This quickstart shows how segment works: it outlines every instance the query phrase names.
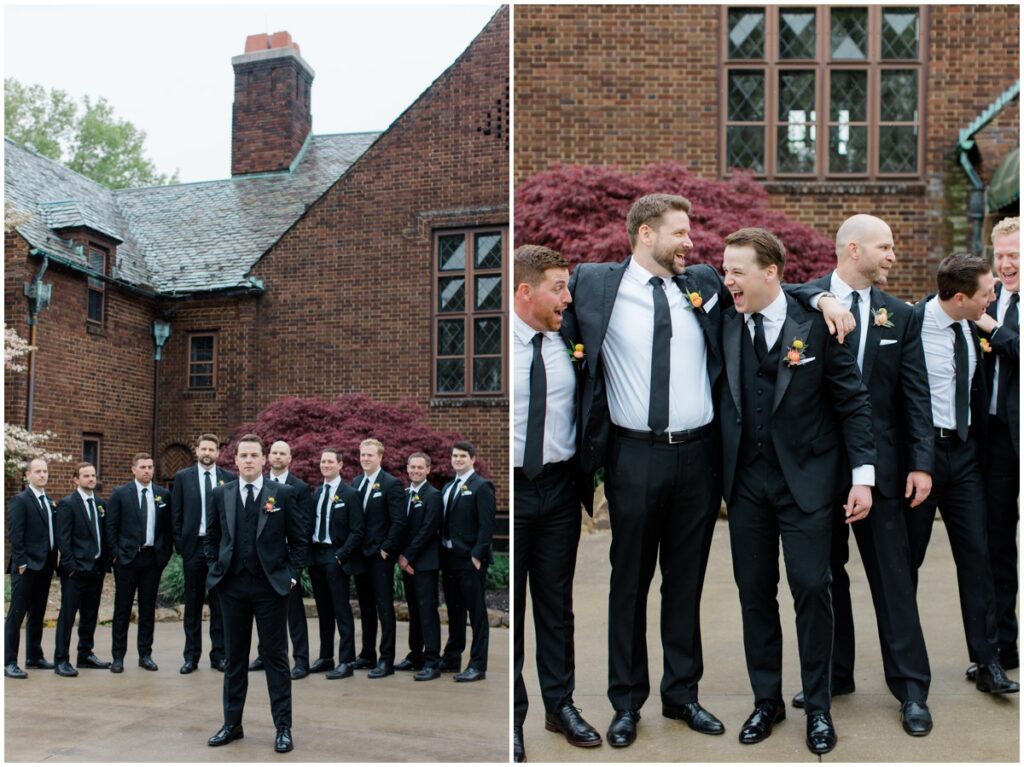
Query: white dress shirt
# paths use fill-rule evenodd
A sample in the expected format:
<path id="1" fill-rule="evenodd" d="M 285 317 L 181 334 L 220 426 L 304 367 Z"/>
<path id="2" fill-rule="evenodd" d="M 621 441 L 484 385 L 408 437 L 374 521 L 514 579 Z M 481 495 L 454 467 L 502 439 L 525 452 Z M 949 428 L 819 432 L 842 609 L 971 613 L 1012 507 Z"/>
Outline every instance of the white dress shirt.
<path id="1" fill-rule="evenodd" d="M 1002 326 L 1005 320 L 1005 315 L 1010 303 L 1011 298 L 1017 294 L 1008 290 L 1004 287 L 1000 292 L 997 300 L 996 313 L 996 319 L 997 325 Z M 1001 362 L 1000 355 L 996 354 L 993 372 L 992 391 L 990 402 L 989 413 L 994 416 L 997 412 L 997 407 L 999 392 L 998 388 L 1000 368 Z M 1018 323 L 1020 314 L 1020 306 L 1018 302 Z"/>
<path id="2" fill-rule="evenodd" d="M 141 509 L 142 505 L 142 490 L 146 489 L 146 532 L 144 546 L 153 546 L 155 539 L 156 508 L 152 484 L 147 485 L 143 485 L 137 480 L 135 480 L 136 493 Z"/>
<path id="3" fill-rule="evenodd" d="M 381 470 L 380 467 L 372 473 L 374 474 L 367 476 L 362 489 L 363 508 L 366 508 L 372 489 L 373 484 L 376 483 L 377 478 Z"/>
<path id="4" fill-rule="evenodd" d="M 418 494 L 421 488 L 426 484 L 426 480 L 417 484 L 410 485 L 409 490 L 411 491 L 407 493 L 407 517 L 411 511 L 412 501 L 413 496 Z"/>
<path id="5" fill-rule="evenodd" d="M 856 352 L 858 368 L 863 372 L 863 363 L 870 318 L 871 287 L 856 290 L 843 281 L 835 270 L 831 278 L 830 289 L 846 310 L 851 311 L 854 291 L 860 294 L 859 309 L 859 315 L 855 318 L 859 329 L 859 345 Z"/>
<path id="6" fill-rule="evenodd" d="M 605 338 L 601 349 L 608 392 L 609 413 L 612 423 L 624 428 L 650 432 L 649 417 L 654 319 L 653 287 L 648 282 L 653 275 L 632 258 L 627 266 L 618 290 Z M 714 411 L 707 369 L 707 352 L 703 332 L 692 308 L 671 278 L 665 278 L 665 291 L 671 316 L 669 417 L 668 432 L 698 428 L 712 422 Z"/>
<path id="7" fill-rule="evenodd" d="M 325 495 L 329 499 L 327 504 L 326 535 L 325 540 L 321 542 L 327 544 L 332 543 L 330 536 L 331 513 L 333 508 L 333 498 L 337 491 L 341 481 L 340 475 L 326 484 L 324 494 L 320 496 L 319 501 L 316 505 L 316 517 L 312 540 L 315 543 L 321 543 L 318 539 L 319 532 L 321 528 L 321 517 Z"/>
<path id="8" fill-rule="evenodd" d="M 951 328 L 956 321 L 949 317 L 943 309 L 937 297 L 933 297 L 925 307 L 921 333 L 931 394 L 933 426 L 956 430 L 956 378 L 954 360 L 954 333 Z M 966 343 L 968 358 L 968 391 L 973 378 L 977 362 L 970 326 L 966 320 L 960 320 Z M 968 425 L 971 417 L 970 407 L 968 407 Z"/>
<path id="9" fill-rule="evenodd" d="M 206 532 L 206 511 L 207 507 L 206 502 L 205 479 L 205 474 L 210 473 L 211 488 L 216 487 L 217 483 L 216 468 L 212 467 L 208 468 L 202 465 L 197 463 L 197 469 L 199 473 L 199 488 L 201 500 L 201 512 L 200 525 L 198 535 L 205 538 Z"/>
<path id="10" fill-rule="evenodd" d="M 576 434 L 575 417 L 575 400 L 576 376 L 567 346 L 558 332 L 543 332 L 542 355 L 545 370 L 547 399 L 545 413 L 543 447 L 543 464 L 564 462 L 574 455 Z M 514 467 L 523 467 L 530 400 L 530 375 L 533 358 L 533 339 L 537 332 L 518 316 L 514 314 Z"/>
<path id="11" fill-rule="evenodd" d="M 456 492 L 468 479 L 474 473 L 475 469 L 471 469 L 462 475 L 457 474 L 446 490 L 443 495 L 443 515 L 447 516 L 448 501 L 452 493 Z M 452 549 L 453 545 L 450 539 L 442 538 L 442 545 L 448 549 Z"/>
<path id="12" fill-rule="evenodd" d="M 273 481 L 283 484 L 287 484 L 287 479 L 289 475 L 286 469 L 285 473 L 279 476 L 275 476 L 272 471 L 268 477 Z"/>
<path id="13" fill-rule="evenodd" d="M 33 487 L 33 491 L 37 499 L 37 504 L 42 504 L 47 510 L 47 515 L 49 538 L 49 544 L 50 550 L 54 550 L 53 516 L 53 507 L 46 496 L 44 490 L 37 490 Z"/>
<path id="14" fill-rule="evenodd" d="M 252 483 L 254 490 L 254 498 L 258 501 L 263 485 L 263 475 L 261 474 L 256 479 L 251 482 L 246 481 L 239 475 L 238 479 L 239 485 L 239 493 L 243 507 L 247 498 L 247 485 Z"/>
<path id="15" fill-rule="evenodd" d="M 97 503 L 93 493 L 88 493 L 79 487 L 77 491 L 82 500 L 88 516 L 90 514 L 93 516 L 91 522 L 95 529 L 97 544 L 97 552 L 93 558 L 98 560 L 101 554 L 99 519 L 99 511 Z M 89 501 L 92 500 L 92 509 L 90 512 Z"/>

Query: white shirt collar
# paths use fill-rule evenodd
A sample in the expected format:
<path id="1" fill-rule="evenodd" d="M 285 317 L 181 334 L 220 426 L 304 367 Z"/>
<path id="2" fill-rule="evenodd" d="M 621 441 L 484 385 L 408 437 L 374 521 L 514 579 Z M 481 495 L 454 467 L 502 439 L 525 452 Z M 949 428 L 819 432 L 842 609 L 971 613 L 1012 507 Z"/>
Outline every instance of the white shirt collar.
<path id="1" fill-rule="evenodd" d="M 413 484 L 410 486 L 413 492 L 414 493 L 418 493 L 426 483 L 426 480 L 425 480 L 417 484 Z"/>
<path id="2" fill-rule="evenodd" d="M 197 462 L 196 465 L 201 478 L 208 470 L 211 474 L 211 479 L 216 478 L 216 464 L 208 468 Z"/>
<path id="3" fill-rule="evenodd" d="M 279 477 L 274 475 L 272 471 L 269 478 L 273 481 L 281 483 L 286 483 L 288 476 L 288 471 L 286 470 L 284 474 Z"/>
<path id="4" fill-rule="evenodd" d="M 785 321 L 787 309 L 787 300 L 785 292 L 780 289 L 779 295 L 767 306 L 759 312 L 766 320 L 780 324 Z M 750 319 L 753 313 L 744 313 L 745 321 Z"/>
<path id="5" fill-rule="evenodd" d="M 939 328 L 944 329 L 950 327 L 958 322 L 947 315 L 937 296 L 932 298 L 930 302 L 932 314 Z"/>
<path id="6" fill-rule="evenodd" d="M 340 483 L 341 478 L 340 474 L 332 480 L 329 481 L 325 480 L 324 484 L 328 485 L 331 488 L 332 492 L 336 490 Z"/>
<path id="7" fill-rule="evenodd" d="M 631 257 L 628 265 L 626 268 L 625 276 L 642 284 L 647 285 L 652 277 L 656 276 L 638 262 L 634 253 Z M 666 285 L 672 282 L 672 276 L 660 277 Z"/>
<path id="8" fill-rule="evenodd" d="M 469 471 L 461 475 L 457 474 L 455 478 L 456 482 L 461 483 L 465 483 L 468 479 L 471 476 L 476 472 L 472 467 Z"/>
<path id="9" fill-rule="evenodd" d="M 140 494 L 142 489 L 145 489 L 151 493 L 152 491 L 152 482 L 148 485 L 143 485 L 135 478 L 134 482 L 136 489 L 137 494 Z"/>
<path id="10" fill-rule="evenodd" d="M 553 340 L 560 338 L 558 331 L 539 331 L 533 328 L 514 312 L 513 327 L 515 335 L 518 341 L 524 345 L 530 345 L 534 336 L 539 332 L 543 333 L 546 339 Z"/>
<path id="11" fill-rule="evenodd" d="M 843 299 L 855 292 L 860 293 L 861 299 L 870 298 L 870 286 L 862 289 L 854 289 L 840 277 L 837 269 L 832 273 L 831 284 L 831 290 L 839 299 Z"/>
<path id="12" fill-rule="evenodd" d="M 91 498 L 95 500 L 94 493 L 88 494 L 83 490 L 79 486 L 76 490 L 84 502 Z"/>
<path id="13" fill-rule="evenodd" d="M 257 495 L 262 491 L 264 477 L 260 474 L 256 479 L 251 482 L 247 481 L 240 476 L 238 478 L 240 492 L 244 499 L 246 491 L 246 485 L 251 484 L 254 486 L 254 491 Z"/>
<path id="14" fill-rule="evenodd" d="M 371 485 L 375 483 L 381 471 L 381 468 L 379 468 L 371 475 L 367 475 L 368 480 Z"/>

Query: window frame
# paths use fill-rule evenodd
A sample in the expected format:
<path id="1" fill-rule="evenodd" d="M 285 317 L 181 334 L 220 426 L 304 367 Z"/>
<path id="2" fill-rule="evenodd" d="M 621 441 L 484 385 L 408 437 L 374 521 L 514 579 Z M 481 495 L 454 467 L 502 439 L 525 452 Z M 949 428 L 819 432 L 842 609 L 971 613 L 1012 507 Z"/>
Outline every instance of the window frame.
<path id="1" fill-rule="evenodd" d="M 82 461 L 92 463 L 96 471 L 97 482 L 101 482 L 102 474 L 101 464 L 102 458 L 102 434 L 96 433 L 86 432 L 82 434 Z M 95 460 L 91 460 L 88 454 L 87 445 L 90 443 L 95 443 Z"/>
<path id="2" fill-rule="evenodd" d="M 217 377 L 217 331 L 190 331 L 187 335 L 186 362 L 186 390 L 191 391 L 210 391 L 216 389 Z M 192 351 L 194 338 L 212 338 L 212 356 L 210 361 L 195 362 L 192 358 Z M 207 386 L 192 386 L 192 373 L 193 365 L 207 365 L 211 366 L 210 378 L 212 382 Z"/>
<path id="3" fill-rule="evenodd" d="M 86 321 L 88 325 L 97 328 L 105 327 L 106 313 L 106 283 L 104 279 L 96 278 L 86 275 Z M 94 271 L 90 258 L 94 253 L 103 258 L 103 266 L 99 272 L 103 277 L 107 277 L 110 258 L 110 252 L 108 248 L 92 241 L 86 241 L 85 248 L 87 263 L 90 269 Z M 90 310 L 91 298 L 93 294 L 99 295 L 100 307 L 100 319 L 95 319 L 90 316 Z"/>

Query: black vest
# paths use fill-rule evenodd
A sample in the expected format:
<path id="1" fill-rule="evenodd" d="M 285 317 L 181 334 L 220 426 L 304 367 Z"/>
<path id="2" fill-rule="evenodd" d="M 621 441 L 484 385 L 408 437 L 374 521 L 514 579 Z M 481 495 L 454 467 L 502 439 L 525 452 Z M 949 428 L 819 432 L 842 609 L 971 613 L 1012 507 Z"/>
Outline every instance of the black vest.
<path id="1" fill-rule="evenodd" d="M 742 435 L 739 460 L 744 464 L 752 462 L 759 455 L 777 467 L 778 461 L 771 435 L 771 420 L 781 345 L 781 334 L 762 362 L 758 365 L 756 353 L 748 328 L 742 328 L 741 355 Z"/>
<path id="2" fill-rule="evenodd" d="M 261 513 L 258 505 L 259 493 L 255 494 L 256 501 L 250 511 L 246 510 L 244 502 L 238 504 L 238 513 L 236 517 L 235 545 L 233 553 L 230 571 L 236 575 L 247 569 L 254 575 L 260 574 L 261 570 L 255 546 L 259 513 Z M 242 498 L 246 498 L 247 490 L 242 483 Z"/>

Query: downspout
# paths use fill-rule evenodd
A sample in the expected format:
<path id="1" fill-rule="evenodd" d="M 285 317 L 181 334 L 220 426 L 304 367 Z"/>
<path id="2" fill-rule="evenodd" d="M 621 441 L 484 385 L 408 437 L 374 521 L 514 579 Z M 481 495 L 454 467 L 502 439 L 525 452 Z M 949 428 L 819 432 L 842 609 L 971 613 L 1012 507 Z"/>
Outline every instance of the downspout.
<path id="1" fill-rule="evenodd" d="M 971 186 L 968 201 L 968 217 L 971 222 L 971 252 L 978 256 L 983 253 L 981 233 L 985 212 L 985 184 L 978 175 L 969 158 L 969 151 L 961 144 L 959 152 L 960 158 L 960 163 L 964 170 Z"/>
<path id="2" fill-rule="evenodd" d="M 155 344 L 154 361 L 154 374 L 153 399 L 151 421 L 152 446 L 151 453 L 155 466 L 157 461 L 157 447 L 158 443 L 157 424 L 160 372 L 160 363 L 162 359 L 162 351 L 167 339 L 171 333 L 170 323 L 161 319 L 154 319 L 152 330 Z"/>
<path id="3" fill-rule="evenodd" d="M 48 267 L 48 257 L 44 255 L 40 268 L 32 282 L 24 284 L 24 293 L 29 303 L 29 337 L 28 342 L 31 348 L 28 355 L 27 379 L 26 430 L 31 432 L 33 427 L 34 413 L 35 365 L 36 359 L 35 348 L 37 341 L 38 314 L 49 305 L 52 285 L 43 283 L 42 279 Z"/>

